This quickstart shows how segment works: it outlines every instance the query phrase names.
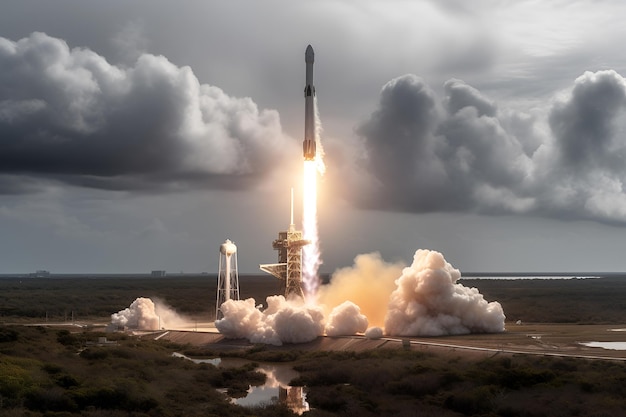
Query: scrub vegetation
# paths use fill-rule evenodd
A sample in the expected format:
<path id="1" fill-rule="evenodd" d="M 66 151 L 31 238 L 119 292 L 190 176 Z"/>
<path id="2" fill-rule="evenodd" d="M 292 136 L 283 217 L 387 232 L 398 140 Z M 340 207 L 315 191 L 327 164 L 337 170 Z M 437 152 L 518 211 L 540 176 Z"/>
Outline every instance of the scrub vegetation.
<path id="1" fill-rule="evenodd" d="M 255 360 L 290 363 L 301 375 L 290 384 L 305 386 L 311 410 L 304 414 L 310 417 L 341 416 L 522 416 L 526 417 L 559 416 L 621 416 L 626 414 L 626 366 L 623 362 L 496 354 L 490 357 L 466 357 L 425 351 L 383 348 L 359 352 L 350 351 L 334 352 L 275 349 L 267 346 L 254 346 L 247 349 L 209 352 L 206 347 L 181 346 L 149 337 L 133 337 L 122 334 L 110 334 L 106 345 L 93 344 L 103 333 L 34 326 L 2 326 L 0 334 L 0 415 L 41 417 L 80 416 L 294 416 L 283 404 L 268 404 L 254 408 L 245 408 L 233 404 L 216 388 L 224 388 L 233 397 L 244 395 L 249 386 L 263 384 L 266 376 L 255 371 Z M 198 364 L 172 356 L 172 352 L 183 352 L 187 355 L 206 355 L 235 356 L 249 359 L 248 364 L 235 368 L 221 368 L 208 364 Z"/>
<path id="2" fill-rule="evenodd" d="M 302 373 L 296 382 L 308 387 L 308 401 L 314 409 L 309 415 L 318 417 L 339 415 L 380 416 L 514 416 L 623 416 L 626 412 L 626 388 L 619 381 L 626 376 L 626 366 L 620 363 L 525 356 L 497 356 L 477 361 L 412 351 L 380 349 L 362 352 L 321 353 L 300 360 L 294 368 Z"/>
<path id="3" fill-rule="evenodd" d="M 501 302 L 508 321 L 521 321 L 531 323 L 605 324 L 624 324 L 626 317 L 626 305 L 623 301 L 626 296 L 626 276 L 613 276 L 590 279 L 558 279 L 546 280 L 536 279 L 526 280 L 522 279 L 514 280 L 474 280 L 465 278 L 460 281 L 463 285 L 477 287 L 487 300 L 491 301 L 495 300 Z"/>
<path id="4" fill-rule="evenodd" d="M 197 364 L 171 355 L 180 347 L 167 342 L 127 336 L 123 334 L 107 334 L 107 343 L 94 343 L 105 334 L 34 326 L 0 326 L 0 415 L 7 416 L 183 416 L 271 416 L 284 414 L 282 408 L 276 404 L 257 410 L 250 410 L 231 404 L 227 396 L 215 389 L 222 388 L 235 397 L 245 393 L 250 385 L 259 385 L 265 383 L 265 375 L 256 371 L 253 363 L 236 368 L 221 369 L 209 364 Z"/>
<path id="5" fill-rule="evenodd" d="M 183 315 L 201 317 L 205 320 L 213 319 L 215 308 L 216 280 L 214 275 L 185 275 L 160 278 L 133 278 L 129 277 L 95 278 L 0 278 L 0 323 L 14 320 L 35 322 L 71 320 L 73 314 L 74 320 L 108 319 L 111 314 L 126 308 L 138 297 L 159 298 Z M 482 280 L 463 278 L 460 282 L 465 286 L 478 288 L 487 301 L 499 301 L 508 320 L 539 323 L 611 324 L 622 324 L 626 315 L 626 277 L 611 276 L 597 279 L 519 280 Z M 277 278 L 266 276 L 240 276 L 241 298 L 253 297 L 259 302 L 264 302 L 266 297 L 280 292 Z"/>
<path id="6" fill-rule="evenodd" d="M 78 278 L 0 278 L 0 322 L 9 320 L 52 321 L 70 321 L 72 317 L 76 320 L 109 319 L 110 315 L 126 308 L 138 297 L 158 298 L 174 308 L 179 314 L 201 316 L 206 320 L 214 318 L 215 312 L 216 276 L 212 275 L 185 275 L 159 278 L 147 277 L 124 277 L 120 276 L 103 278 L 84 277 Z M 278 280 L 270 276 L 240 277 L 241 298 L 253 297 L 264 300 L 267 295 L 277 294 L 279 290 Z"/>
<path id="7" fill-rule="evenodd" d="M 215 345 L 200 346 L 180 345 L 150 337 L 132 337 L 121 333 L 105 334 L 91 329 L 68 326 L 20 325 L 42 322 L 47 312 L 49 321 L 68 319 L 72 311 L 76 320 L 94 318 L 102 322 L 140 296 L 159 297 L 180 312 L 201 317 L 211 313 L 214 305 L 208 302 L 215 289 L 212 277 L 198 277 L 75 279 L 0 279 L 0 416 L 56 417 L 149 416 L 294 416 L 284 404 L 267 404 L 252 409 L 233 405 L 221 389 L 234 397 L 244 395 L 250 385 L 261 385 L 266 377 L 254 370 L 254 362 L 281 362 L 291 364 L 301 374 L 291 385 L 304 385 L 311 410 L 304 414 L 311 417 L 340 416 L 457 416 L 510 417 L 573 416 L 606 417 L 626 415 L 626 364 L 619 361 L 499 354 L 486 356 L 422 349 L 383 348 L 359 352 L 299 351 L 298 346 L 275 348 L 263 345 L 218 351 Z M 623 324 L 626 311 L 622 300 L 626 294 L 626 280 L 612 277 L 592 280 L 516 281 L 464 280 L 464 286 L 477 286 L 487 299 L 500 301 L 509 320 L 542 323 L 581 323 Z M 238 368 L 221 368 L 173 357 L 174 351 L 197 357 L 238 356 L 250 362 Z M 242 297 L 254 296 L 258 299 L 276 292 L 264 276 L 242 283 Z M 93 343 L 105 335 L 111 343 Z"/>

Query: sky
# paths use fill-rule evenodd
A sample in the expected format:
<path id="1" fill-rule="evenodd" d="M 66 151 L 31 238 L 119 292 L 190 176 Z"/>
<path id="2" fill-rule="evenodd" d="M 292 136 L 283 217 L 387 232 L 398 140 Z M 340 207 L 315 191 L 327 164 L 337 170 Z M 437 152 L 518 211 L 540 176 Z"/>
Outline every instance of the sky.
<path id="1" fill-rule="evenodd" d="M 624 50 L 626 3 L 617 0 L 553 1 L 303 1 L 273 0 L 159 1 L 20 0 L 3 3 L 0 24 L 0 273 L 21 273 L 44 269 L 56 273 L 139 273 L 154 270 L 218 273 L 219 246 L 227 238 L 237 243 L 239 273 L 257 273 L 259 264 L 277 262 L 271 243 L 289 224 L 290 187 L 295 189 L 297 214 L 302 193 L 302 142 L 304 130 L 304 50 L 309 43 L 315 50 L 314 76 L 327 171 L 319 180 L 318 205 L 323 274 L 351 265 L 357 254 L 379 252 L 385 261 L 410 264 L 416 249 L 437 250 L 461 272 L 570 271 L 625 272 L 626 214 L 626 54 Z"/>

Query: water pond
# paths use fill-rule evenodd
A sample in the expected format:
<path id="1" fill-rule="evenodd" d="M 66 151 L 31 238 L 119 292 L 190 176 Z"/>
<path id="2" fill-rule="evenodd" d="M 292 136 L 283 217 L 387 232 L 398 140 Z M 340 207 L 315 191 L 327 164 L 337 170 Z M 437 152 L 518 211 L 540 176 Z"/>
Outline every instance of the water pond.
<path id="1" fill-rule="evenodd" d="M 595 347 L 602 348 L 608 350 L 626 350 L 626 342 L 582 342 L 581 345 L 589 347 Z"/>
<path id="2" fill-rule="evenodd" d="M 300 375 L 287 364 L 261 363 L 256 370 L 265 374 L 266 378 L 265 384 L 258 386 L 250 386 L 246 397 L 236 398 L 231 398 L 232 402 L 241 406 L 250 407 L 279 402 L 284 403 L 293 411 L 298 414 L 302 413 L 309 410 L 309 405 L 306 400 L 306 395 L 304 391 L 304 387 L 290 386 L 289 382 Z M 173 356 L 190 360 L 196 363 L 209 363 L 215 366 L 224 367 L 238 367 L 250 362 L 242 359 L 230 358 L 197 359 L 188 357 L 179 353 L 174 353 Z"/>

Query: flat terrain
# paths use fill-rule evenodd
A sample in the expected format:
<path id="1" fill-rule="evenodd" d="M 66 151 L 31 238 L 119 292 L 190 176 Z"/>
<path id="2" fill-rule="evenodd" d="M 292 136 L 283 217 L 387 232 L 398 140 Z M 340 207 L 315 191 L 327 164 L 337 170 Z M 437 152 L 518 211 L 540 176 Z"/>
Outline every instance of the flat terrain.
<path id="1" fill-rule="evenodd" d="M 529 323 L 561 323 L 594 324 L 626 323 L 626 305 L 623 301 L 626 296 L 626 276 L 613 275 L 608 277 L 593 279 L 560 279 L 542 280 L 538 279 L 498 280 L 464 278 L 459 281 L 464 285 L 478 288 L 487 301 L 499 301 L 502 305 L 508 320 L 515 322 L 519 320 Z"/>
<path id="2" fill-rule="evenodd" d="M 216 292 L 216 277 L 212 275 L 185 275 L 160 278 L 143 278 L 118 276 L 109 278 L 0 278 L 0 321 L 21 320 L 41 321 L 47 319 L 53 321 L 79 320 L 108 319 L 110 315 L 127 307 L 138 297 L 159 298 L 180 313 L 201 321 L 214 320 Z M 519 320 L 525 323 L 618 324 L 626 324 L 626 276 L 613 276 L 599 279 L 515 280 L 494 280 L 463 278 L 459 282 L 466 286 L 478 288 L 486 300 L 501 302 L 508 321 L 515 322 Z M 261 304 L 267 296 L 279 293 L 279 281 L 270 275 L 240 276 L 241 298 L 253 297 Z"/>
<path id="3" fill-rule="evenodd" d="M 302 351 L 360 351 L 372 349 L 389 348 L 395 349 L 406 348 L 407 342 L 411 350 L 426 351 L 480 358 L 498 355 L 525 354 L 547 356 L 618 360 L 626 360 L 626 350 L 611 350 L 598 347 L 589 347 L 582 344 L 588 342 L 623 342 L 626 346 L 626 330 L 608 325 L 587 325 L 553 324 L 542 323 L 529 325 L 517 325 L 511 323 L 504 333 L 492 334 L 480 334 L 438 337 L 413 337 L 407 338 L 389 337 L 373 340 L 360 336 L 346 337 L 322 337 L 312 342 L 271 348 L 278 350 L 296 349 Z M 144 334 L 144 337 L 156 337 L 178 343 L 205 349 L 215 355 L 233 350 L 250 348 L 254 346 L 245 340 L 236 340 L 226 339 L 214 330 L 202 329 L 198 331 L 189 331 L 171 330 Z"/>
<path id="4" fill-rule="evenodd" d="M 295 416 L 286 403 L 268 404 L 248 410 L 234 405 L 216 389 L 222 388 L 233 395 L 244 395 L 250 385 L 262 384 L 264 377 L 255 371 L 254 362 L 235 369 L 223 369 L 171 357 L 174 351 L 197 357 L 233 356 L 259 362 L 286 362 L 301 375 L 289 384 L 304 387 L 311 410 L 304 414 L 308 417 L 347 416 L 494 416 L 511 417 L 578 416 L 616 417 L 626 415 L 626 356 L 623 351 L 585 347 L 580 342 L 626 342 L 625 279 L 616 277 L 588 280 L 463 280 L 464 285 L 477 287 L 489 301 L 500 301 L 508 318 L 505 333 L 423 338 L 384 338 L 372 341 L 361 337 L 321 337 L 310 343 L 277 347 L 252 345 L 244 340 L 226 340 L 210 326 L 214 310 L 215 281 L 209 276 L 156 278 L 54 278 L 0 278 L 0 414 L 4 416 L 195 416 Z M 137 297 L 157 297 L 192 319 L 187 327 L 165 331 L 105 334 L 101 332 L 111 313 L 126 308 Z M 277 292 L 277 282 L 269 276 L 241 278 L 242 298 L 253 297 L 259 301 Z M 107 344 L 94 343 L 105 335 Z"/>
<path id="5" fill-rule="evenodd" d="M 478 348 L 515 352 L 573 354 L 583 356 L 624 357 L 624 352 L 582 346 L 579 342 L 626 342 L 626 331 L 612 331 L 626 326 L 626 277 L 613 276 L 599 279 L 565 279 L 545 280 L 531 279 L 509 280 L 494 280 L 463 278 L 460 282 L 466 286 L 478 288 L 488 301 L 500 301 L 507 317 L 506 332 L 499 334 L 487 334 L 425 338 L 411 338 L 413 348 L 428 349 L 455 349 L 447 346 L 463 346 L 468 351 L 479 352 Z M 110 314 L 126 308 L 137 297 L 159 298 L 190 319 L 186 328 L 170 329 L 184 331 L 168 333 L 164 338 L 197 346 L 215 344 L 214 348 L 219 349 L 234 345 L 240 347 L 248 345 L 245 341 L 222 341 L 220 336 L 202 331 L 216 332 L 209 324 L 214 319 L 216 282 L 215 277 L 207 275 L 154 278 L 121 277 L 93 278 L 0 278 L 0 323 L 62 324 L 67 323 L 101 325 L 108 323 Z M 253 297 L 259 302 L 279 291 L 278 280 L 268 275 L 240 277 L 241 298 Z M 332 342 L 333 338 L 324 338 L 309 345 L 298 345 L 298 349 L 357 350 L 370 348 L 375 342 L 357 338 L 350 342 Z M 400 338 L 382 343 L 388 345 L 402 343 Z"/>
<path id="6" fill-rule="evenodd" d="M 120 276 L 101 278 L 96 277 L 48 278 L 0 278 L 0 322 L 15 319 L 41 322 L 46 319 L 50 321 L 88 320 L 109 319 L 110 315 L 126 308 L 138 297 L 158 298 L 174 308 L 178 313 L 202 320 L 213 320 L 215 313 L 216 291 L 216 277 L 212 275 L 186 275 L 157 278 L 147 277 Z M 271 275 L 262 276 L 245 276 L 240 278 L 240 294 L 242 298 L 252 297 L 263 301 L 269 295 L 277 294 L 279 290 L 279 281 Z"/>

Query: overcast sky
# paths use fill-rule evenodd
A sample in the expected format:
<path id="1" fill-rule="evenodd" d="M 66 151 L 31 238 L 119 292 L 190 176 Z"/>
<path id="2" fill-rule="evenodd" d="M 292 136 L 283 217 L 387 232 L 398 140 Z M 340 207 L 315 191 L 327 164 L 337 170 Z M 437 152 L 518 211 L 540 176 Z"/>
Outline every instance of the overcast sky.
<path id="1" fill-rule="evenodd" d="M 626 25 L 626 3 L 617 0 L 555 1 L 240 1 L 20 1 L 3 3 L 0 26 L 0 274 L 48 269 L 52 272 L 146 272 L 152 270 L 217 273 L 218 247 L 228 237 L 239 246 L 239 273 L 257 273 L 259 264 L 277 261 L 270 243 L 289 224 L 289 188 L 301 198 L 302 142 L 304 127 L 304 50 L 309 43 L 315 50 L 315 80 L 328 171 L 321 180 L 318 211 L 324 273 L 351 264 L 357 254 L 378 251 L 385 260 L 409 263 L 418 248 L 438 250 L 460 271 L 626 271 L 626 212 Z"/>

